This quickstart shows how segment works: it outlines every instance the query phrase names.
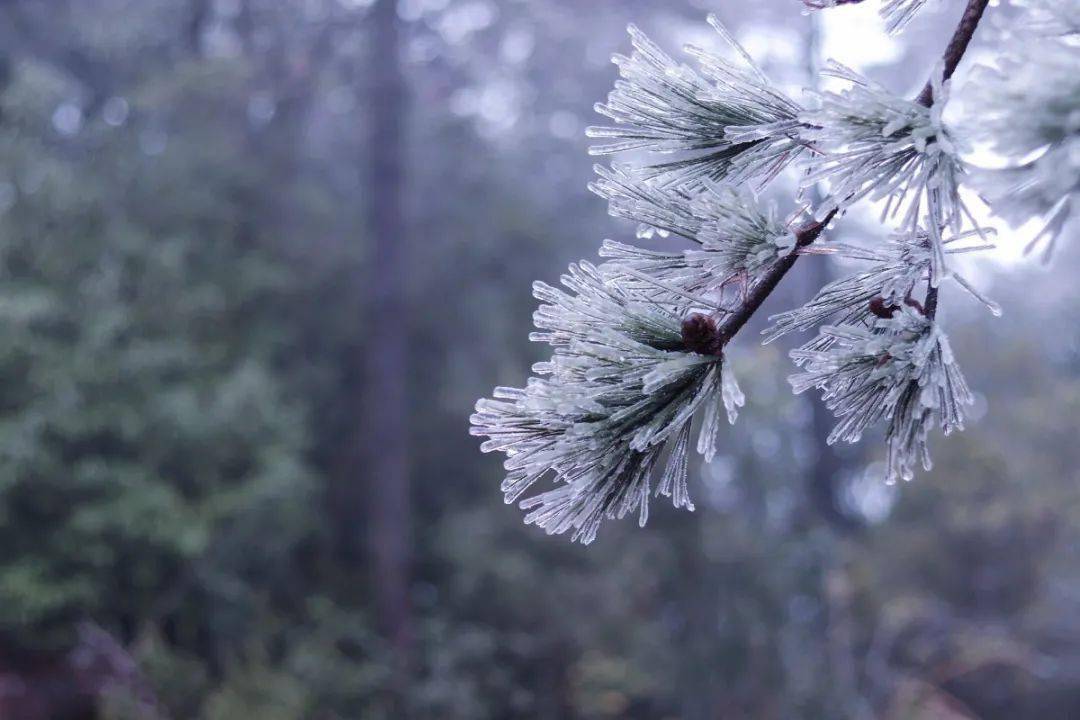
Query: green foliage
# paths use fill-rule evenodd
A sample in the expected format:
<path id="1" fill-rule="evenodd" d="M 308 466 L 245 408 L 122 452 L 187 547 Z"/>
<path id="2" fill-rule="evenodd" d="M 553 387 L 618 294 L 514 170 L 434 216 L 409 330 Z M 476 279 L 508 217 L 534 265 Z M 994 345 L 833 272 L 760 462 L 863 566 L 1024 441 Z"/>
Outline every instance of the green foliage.
<path id="1" fill-rule="evenodd" d="M 305 459 L 305 410 L 281 380 L 274 359 L 290 330 L 273 323 L 273 308 L 290 286 L 281 259 L 251 241 L 246 204 L 258 173 L 232 151 L 229 126 L 217 127 L 218 136 L 203 134 L 200 153 L 183 140 L 167 144 L 161 154 L 147 155 L 138 141 L 139 128 L 113 128 L 99 122 L 74 139 L 57 138 L 44 111 L 64 97 L 39 68 L 29 64 L 5 94 L 0 156 L 14 200 L 0 224 L 0 333 L 0 454 L 4 466 L 0 497 L 0 627 L 23 645 L 44 648 L 68 643 L 72 621 L 85 616 L 126 632 L 164 622 L 190 647 L 207 641 L 226 646 L 245 637 L 245 616 L 264 601 L 266 581 L 283 580 L 297 543 L 313 530 L 308 510 L 314 491 Z M 191 95 L 182 85 L 152 108 L 159 113 L 181 108 Z"/>

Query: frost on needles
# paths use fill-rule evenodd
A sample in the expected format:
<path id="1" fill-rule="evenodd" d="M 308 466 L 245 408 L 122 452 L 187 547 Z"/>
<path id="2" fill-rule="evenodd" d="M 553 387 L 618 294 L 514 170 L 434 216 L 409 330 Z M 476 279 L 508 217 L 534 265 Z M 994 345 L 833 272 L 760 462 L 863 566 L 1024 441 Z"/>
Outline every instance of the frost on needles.
<path id="1" fill-rule="evenodd" d="M 802 115 L 807 127 L 802 134 L 819 152 L 813 158 L 806 182 L 829 181 L 832 189 L 821 211 L 847 207 L 862 199 L 885 200 L 882 220 L 900 214 L 903 232 L 914 235 L 923 224 L 927 229 L 931 248 L 931 280 L 934 285 L 947 273 L 941 231 L 946 228 L 959 233 L 964 219 L 970 216 L 959 193 L 959 182 L 965 171 L 956 143 L 942 121 L 942 111 L 948 99 L 948 86 L 935 71 L 933 85 L 933 102 L 929 108 L 917 102 L 898 97 L 842 65 L 830 61 L 822 74 L 849 82 L 849 87 L 839 92 L 819 93 L 819 107 Z"/>
<path id="2" fill-rule="evenodd" d="M 620 77 L 606 102 L 596 108 L 614 124 L 588 130 L 600 142 L 593 155 L 628 155 L 629 160 L 598 168 L 590 189 L 608 202 L 610 214 L 638 224 L 637 239 L 653 239 L 652 247 L 607 239 L 599 250 L 604 262 L 572 264 L 559 289 L 537 282 L 534 340 L 552 346 L 551 359 L 536 364 L 524 388 L 496 388 L 493 398 L 478 401 L 471 433 L 487 438 L 481 449 L 505 453 L 504 498 L 524 508 L 527 522 L 586 543 L 593 541 L 603 520 L 636 513 L 644 525 L 652 496 L 668 496 L 675 507 L 693 509 L 687 480 L 692 446 L 709 462 L 718 450 L 723 417 L 733 423 L 745 399 L 729 367 L 730 342 L 800 256 L 839 256 L 863 263 L 854 274 L 826 285 L 803 306 L 774 316 L 765 343 L 792 332 L 817 331 L 790 355 L 799 369 L 790 379 L 795 392 L 818 389 L 838 422 L 828 441 L 857 441 L 873 426 L 884 427 L 888 480 L 911 479 L 917 467 L 930 468 L 929 435 L 937 427 L 946 434 L 961 429 L 971 395 L 937 314 L 940 294 L 958 287 L 997 314 L 999 310 L 948 264 L 955 256 L 987 249 L 991 232 L 975 225 L 959 191 L 975 175 L 964 160 L 959 134 L 942 119 L 957 58 L 932 72 L 930 89 L 916 100 L 904 99 L 835 62 L 823 71 L 846 84 L 840 91 L 812 93 L 806 108 L 782 94 L 713 17 L 709 19 L 730 49 L 719 54 L 687 47 L 695 65 L 678 62 L 631 26 L 632 55 L 615 55 Z M 1045 86 L 1033 93 L 1000 69 L 988 97 L 987 126 L 1003 154 L 1038 153 L 988 180 L 985 188 L 1002 188 L 1000 212 L 1009 216 L 1042 215 L 1056 229 L 1076 194 L 1076 171 L 1056 169 L 1075 161 L 1080 113 L 1077 59 L 1051 53 L 1037 72 L 1051 72 L 1066 95 L 1056 96 Z M 817 242 L 829 223 L 861 200 L 881 200 L 884 208 L 881 238 L 858 244 Z M 791 166 L 791 174 L 826 187 L 819 207 L 790 206 L 785 213 L 755 195 Z M 1068 13 L 1052 12 L 1077 1 L 1032 0 L 1029 33 L 1056 33 L 1049 42 L 1074 43 Z M 885 0 L 885 19 L 897 30 L 924 4 L 913 0 Z M 1006 64 L 1025 56 L 1015 47 Z"/>
<path id="3" fill-rule="evenodd" d="M 805 365 L 805 371 L 791 376 L 790 381 L 796 393 L 812 388 L 821 389 L 826 405 L 840 420 L 827 439 L 831 443 L 840 440 L 856 443 L 867 428 L 881 421 L 886 421 L 887 465 L 886 482 L 912 479 L 917 462 L 927 470 L 932 468 L 926 437 L 934 425 L 940 425 L 945 434 L 963 428 L 963 406 L 973 403 L 972 396 L 954 359 L 946 337 L 936 322 L 910 306 L 904 306 L 870 322 L 821 327 L 821 336 L 827 340 L 822 350 L 799 349 L 792 352 L 793 360 Z"/>
<path id="4" fill-rule="evenodd" d="M 561 278 L 569 293 L 538 282 L 533 291 L 543 303 L 534 315 L 538 330 L 530 338 L 554 346 L 552 359 L 534 365 L 534 374 L 524 389 L 496 388 L 494 399 L 478 401 L 472 433 L 489 437 L 482 449 L 505 451 L 507 476 L 501 487 L 508 503 L 516 500 L 542 478 L 550 476 L 558 486 L 520 502 L 529 512 L 525 519 L 553 533 L 572 531 L 574 540 L 591 543 L 603 518 L 619 518 L 636 511 L 643 526 L 647 518 L 653 473 L 667 448 L 667 458 L 654 493 L 670 497 L 675 506 L 693 509 L 686 484 L 692 419 L 698 414 L 703 418 L 695 447 L 709 460 L 716 450 L 722 410 L 732 423 L 744 398 L 721 355 L 688 351 L 684 339 L 684 324 L 693 325 L 695 316 L 685 319 L 679 304 L 655 300 L 648 288 L 634 289 L 620 273 L 621 263 L 615 261 L 598 267 L 582 261 Z"/>
<path id="5" fill-rule="evenodd" d="M 721 56 L 688 45 L 685 50 L 698 61 L 698 69 L 672 59 L 633 25 L 628 29 L 635 49 L 631 56 L 616 55 L 613 59 L 621 75 L 606 103 L 596 104 L 596 111 L 616 122 L 614 126 L 589 127 L 588 136 L 608 141 L 590 149 L 592 154 L 605 155 L 641 149 L 660 155 L 678 153 L 683 155 L 675 160 L 642 164 L 637 170 L 642 177 L 668 185 L 697 189 L 705 181 L 743 181 L 757 177 L 764 182 L 776 176 L 805 149 L 797 136 L 799 106 L 777 90 L 712 15 L 708 21 L 727 40 L 742 62 L 734 63 Z"/>
<path id="6" fill-rule="evenodd" d="M 928 232 L 920 227 L 913 235 L 903 232 L 891 234 L 878 248 L 836 243 L 806 249 L 806 253 L 825 254 L 867 263 L 860 272 L 831 282 L 819 290 L 804 306 L 769 317 L 773 324 L 763 332 L 766 344 L 788 333 L 810 330 L 824 322 L 831 321 L 847 324 L 865 324 L 873 322 L 873 316 L 887 315 L 905 305 L 922 307 L 913 297 L 930 272 L 933 255 L 933 243 Z M 968 231 L 942 241 L 945 256 L 952 256 L 992 249 L 993 245 L 982 241 L 977 231 Z M 1001 314 L 997 304 L 985 297 L 961 275 L 954 273 L 949 277 L 996 316 Z M 827 338 L 817 338 L 803 349 L 819 349 L 828 343 Z"/>

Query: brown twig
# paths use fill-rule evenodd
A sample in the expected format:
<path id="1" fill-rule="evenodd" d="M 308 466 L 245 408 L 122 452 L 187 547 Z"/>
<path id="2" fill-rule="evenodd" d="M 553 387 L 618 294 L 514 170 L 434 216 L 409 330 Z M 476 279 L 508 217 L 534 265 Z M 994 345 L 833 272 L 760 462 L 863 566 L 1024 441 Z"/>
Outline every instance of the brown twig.
<path id="1" fill-rule="evenodd" d="M 950 79 L 964 54 L 988 4 L 989 0 L 970 0 L 947 46 L 943 56 L 943 80 Z M 933 103 L 933 81 L 928 81 L 915 101 L 927 107 Z"/>
<path id="2" fill-rule="evenodd" d="M 739 331 L 776 287 L 784 276 L 791 268 L 799 256 L 798 249 L 808 246 L 816 240 L 838 211 L 832 210 L 821 220 L 816 220 L 804 225 L 796 231 L 796 249 L 777 261 L 751 289 L 742 305 L 718 327 L 718 332 L 725 343 Z"/>
<path id="3" fill-rule="evenodd" d="M 697 334 L 688 345 L 701 349 L 708 348 L 712 350 L 709 354 L 722 355 L 723 348 L 750 319 L 795 263 L 799 256 L 799 250 L 815 242 L 838 211 L 832 210 L 825 218 L 804 224 L 796 230 L 796 247 L 792 252 L 778 260 L 750 290 L 742 304 L 721 323 L 715 326 L 715 337 L 710 340 L 699 337 L 702 329 L 695 325 L 694 329 Z M 948 80 L 952 76 L 964 54 L 990 0 L 970 0 L 943 54 L 943 79 Z M 924 305 L 924 315 L 931 319 L 935 318 L 938 302 L 938 289 L 929 284 Z M 933 81 L 928 81 L 915 101 L 929 108 L 933 101 Z M 841 0 L 841 5 L 845 2 L 858 2 L 862 0 Z"/>
<path id="4" fill-rule="evenodd" d="M 719 324 L 708 325 L 692 315 L 693 322 L 683 324 L 683 342 L 687 349 L 709 355 L 721 355 L 724 347 L 753 315 L 795 263 L 799 255 L 798 250 L 809 245 L 815 241 L 838 211 L 834 209 L 821 220 L 815 220 L 804 225 L 795 231 L 796 247 L 788 254 L 778 259 L 752 287 L 741 304 Z M 713 337 L 704 337 L 711 331 Z"/>
<path id="5" fill-rule="evenodd" d="M 943 81 L 950 79 L 964 54 L 990 0 L 970 0 L 943 55 Z M 935 318 L 938 304 L 938 288 L 928 281 L 925 303 L 925 316 L 931 320 Z M 929 108 L 933 102 L 933 83 L 928 81 L 915 101 Z"/>

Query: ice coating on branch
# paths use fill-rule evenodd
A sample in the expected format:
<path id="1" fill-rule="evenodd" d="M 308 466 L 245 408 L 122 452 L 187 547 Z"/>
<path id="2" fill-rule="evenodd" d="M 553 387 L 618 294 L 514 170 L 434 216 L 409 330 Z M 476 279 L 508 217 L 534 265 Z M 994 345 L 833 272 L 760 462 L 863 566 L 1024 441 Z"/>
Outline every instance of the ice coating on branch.
<path id="1" fill-rule="evenodd" d="M 869 327 L 862 325 L 825 326 L 820 332 L 832 340 L 826 350 L 797 349 L 790 352 L 794 360 L 805 365 L 805 371 L 791 376 L 790 381 L 796 394 L 812 388 L 822 389 L 823 401 L 839 420 L 828 439 L 830 444 L 840 440 L 856 443 L 866 429 L 880 422 L 886 422 L 887 464 L 887 481 L 910 480 L 918 463 L 928 470 L 932 467 L 927 445 L 928 432 L 937 424 L 945 434 L 963 429 L 963 407 L 974 401 L 954 358 L 946 336 L 936 323 L 910 307 L 902 307 L 890 319 L 878 319 Z"/>
<path id="2" fill-rule="evenodd" d="M 796 239 L 787 222 L 779 217 L 775 203 L 763 204 L 748 190 L 708 184 L 693 196 L 680 189 L 659 187 L 652 182 L 634 175 L 628 167 L 619 165 L 609 169 L 599 166 L 595 169 L 600 178 L 589 185 L 592 191 L 609 200 L 609 213 L 696 242 L 700 247 L 679 253 L 658 253 L 607 241 L 602 249 L 602 256 L 628 259 L 631 267 L 694 292 L 716 287 L 733 279 L 750 282 L 776 260 L 794 249 Z"/>
<path id="3" fill-rule="evenodd" d="M 859 272 L 827 284 L 804 306 L 769 317 L 772 326 L 762 331 L 766 344 L 788 333 L 811 329 L 830 319 L 842 325 L 872 322 L 871 301 L 878 300 L 882 307 L 897 307 L 909 303 L 913 293 L 918 292 L 926 283 L 932 259 L 931 241 L 928 233 L 921 229 L 914 235 L 900 233 L 892 234 L 886 242 L 876 247 L 834 243 L 815 248 L 818 253 L 868 262 L 868 266 Z M 981 242 L 970 242 L 979 234 L 975 231 L 969 231 L 944 241 L 945 255 L 955 255 L 989 249 L 994 246 Z M 953 273 L 952 279 L 995 314 L 1001 314 L 998 306 L 980 293 L 960 275 Z M 829 345 L 829 335 L 814 339 L 806 349 L 823 349 Z"/>
<path id="4" fill-rule="evenodd" d="M 1043 244 L 1043 257 L 1048 259 L 1061 232 L 1080 205 L 1080 2 L 1072 1 L 1059 3 L 1041 2 L 1032 7 L 1029 15 L 1021 18 L 1018 31 L 1003 43 L 1004 50 L 995 67 L 980 66 L 972 73 L 972 81 L 966 88 L 967 123 L 973 133 L 1010 162 L 1005 169 L 976 171 L 972 178 L 997 215 L 1017 226 L 1032 218 L 1041 218 L 1043 228 L 1027 249 Z"/>
<path id="5" fill-rule="evenodd" d="M 725 360 L 728 344 L 800 254 L 830 253 L 868 262 L 862 272 L 827 285 L 803 307 L 774 317 L 767 339 L 833 322 L 792 356 L 803 370 L 791 379 L 796 391 L 819 386 L 840 421 L 831 439 L 856 440 L 874 421 L 887 421 L 890 479 L 910 478 L 918 460 L 928 467 L 926 436 L 936 422 L 948 432 L 959 427 L 970 396 L 944 335 L 922 303 L 946 276 L 997 312 L 964 278 L 946 273 L 945 257 L 988 247 L 986 242 L 961 242 L 986 231 L 960 232 L 965 211 L 957 186 L 965 169 L 940 115 L 949 93 L 938 72 L 931 108 L 897 97 L 838 64 L 827 70 L 848 83 L 847 90 L 820 93 L 818 109 L 805 111 L 778 92 L 717 21 L 709 19 L 739 57 L 736 62 L 690 47 L 697 68 L 675 62 L 632 26 L 633 55 L 615 57 L 622 78 L 599 111 L 615 120 L 612 127 L 590 129 L 590 135 L 610 141 L 591 150 L 595 155 L 637 151 L 677 154 L 669 163 L 601 166 L 589 189 L 609 201 L 609 214 L 638 223 L 638 238 L 669 237 L 658 249 L 608 240 L 601 247 L 602 264 L 573 264 L 558 289 L 536 282 L 533 292 L 541 302 L 530 339 L 552 345 L 552 359 L 536 364 L 524 389 L 496 388 L 493 398 L 478 401 L 471 432 L 487 438 L 481 448 L 506 453 L 504 497 L 527 510 L 526 522 L 591 543 L 603 520 L 636 512 L 644 525 L 651 495 L 668 496 L 676 507 L 692 508 L 687 481 L 691 442 L 707 462 L 716 455 L 723 417 L 733 423 L 745 399 Z M 810 156 L 807 184 L 827 180 L 831 193 L 815 215 L 831 217 L 862 198 L 886 199 L 886 215 L 902 212 L 902 229 L 885 242 L 866 247 L 818 242 L 824 221 L 793 225 L 753 194 L 799 155 Z M 886 3 L 902 17 L 922 2 Z M 539 481 L 555 485 L 525 497 Z"/>
<path id="6" fill-rule="evenodd" d="M 619 260 L 597 267 L 585 262 L 572 266 L 562 280 L 567 292 L 537 282 L 534 293 L 543 303 L 534 315 L 538 331 L 530 337 L 554 346 L 552 359 L 534 365 L 534 375 L 523 389 L 497 388 L 492 399 L 480 399 L 471 420 L 471 434 L 489 437 L 481 449 L 506 453 L 506 477 L 501 486 L 507 503 L 520 499 L 536 482 L 549 477 L 557 486 L 519 502 L 529 512 L 525 520 L 552 533 L 572 532 L 572 539 L 590 543 L 604 518 L 619 518 L 636 511 L 641 525 L 646 522 L 654 472 L 667 448 L 669 455 L 657 485 L 657 494 L 671 496 L 674 506 L 692 509 L 686 485 L 690 426 L 699 409 L 704 415 L 698 449 L 709 458 L 715 451 L 718 409 L 721 405 L 732 422 L 744 399 L 721 356 L 685 351 L 682 338 L 683 309 L 679 305 L 655 302 L 650 293 L 634 291 L 625 281 L 635 276 L 619 273 Z"/>
<path id="7" fill-rule="evenodd" d="M 801 115 L 807 126 L 803 137 L 821 152 L 811 160 L 811 171 L 804 180 L 808 185 L 820 181 L 829 182 L 830 194 L 819 213 L 835 208 L 845 208 L 862 199 L 886 200 L 883 218 L 901 214 L 901 227 L 909 234 L 917 233 L 920 225 L 927 227 L 932 251 L 931 269 L 934 286 L 947 274 L 942 237 L 944 228 L 959 234 L 964 217 L 970 217 L 959 193 L 959 181 L 966 171 L 955 142 L 942 122 L 941 114 L 948 97 L 948 83 L 942 83 L 937 72 L 931 108 L 897 96 L 848 68 L 831 61 L 823 72 L 848 82 L 850 86 L 838 92 L 817 93 L 821 106 Z"/>
<path id="8" fill-rule="evenodd" d="M 589 149 L 592 154 L 605 155 L 639 149 L 662 154 L 678 153 L 683 157 L 642 167 L 641 174 L 670 186 L 695 188 L 705 181 L 742 181 L 756 179 L 763 183 L 775 176 L 804 149 L 797 137 L 799 106 L 775 89 L 770 82 L 714 16 L 708 19 L 738 56 L 738 63 L 698 48 L 686 47 L 687 52 L 697 60 L 698 69 L 672 59 L 633 25 L 628 28 L 635 50 L 630 56 L 616 55 L 613 59 L 622 75 L 605 103 L 597 104 L 596 111 L 614 120 L 614 126 L 588 128 L 589 136 L 607 140 Z"/>

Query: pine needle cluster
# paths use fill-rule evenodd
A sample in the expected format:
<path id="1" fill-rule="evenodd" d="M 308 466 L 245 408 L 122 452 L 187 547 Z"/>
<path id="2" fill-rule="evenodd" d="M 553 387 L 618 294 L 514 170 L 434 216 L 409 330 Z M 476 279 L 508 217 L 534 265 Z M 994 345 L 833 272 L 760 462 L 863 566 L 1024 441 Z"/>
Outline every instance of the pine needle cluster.
<path id="1" fill-rule="evenodd" d="M 638 223 L 637 240 L 654 239 L 650 246 L 607 240 L 601 247 L 602 264 L 576 263 L 562 279 L 562 290 L 537 282 L 534 340 L 552 346 L 551 360 L 536 364 L 525 388 L 496 388 L 493 398 L 478 401 L 471 432 L 487 438 L 481 448 L 505 453 L 504 498 L 525 508 L 527 522 L 586 543 L 593 541 L 603 520 L 635 513 L 644 525 L 652 496 L 667 496 L 677 508 L 693 509 L 687 480 L 692 447 L 708 462 L 718 451 L 723 417 L 733 423 L 745 399 L 730 369 L 729 343 L 801 255 L 836 255 L 865 263 L 857 273 L 825 285 L 806 305 L 772 316 L 765 343 L 786 334 L 817 330 L 812 339 L 790 353 L 799 371 L 789 378 L 796 393 L 817 388 L 838 420 L 828 442 L 857 442 L 870 427 L 884 427 L 888 481 L 911 480 L 917 467 L 930 468 L 929 435 L 963 429 L 964 408 L 973 399 L 937 315 L 940 291 L 948 280 L 999 314 L 998 308 L 950 266 L 951 257 L 987 249 L 992 231 L 976 226 L 960 191 L 974 176 L 997 202 L 996 211 L 1013 220 L 1042 214 L 1052 235 L 1061 230 L 1078 190 L 1080 147 L 1080 65 L 1076 52 L 1075 1 L 1032 0 L 1024 32 L 1062 46 L 1043 54 L 1012 46 L 998 67 L 983 70 L 992 81 L 978 129 L 1002 154 L 1029 158 L 987 180 L 967 165 L 959 138 L 973 132 L 944 122 L 951 75 L 987 3 L 971 0 L 943 61 L 918 100 L 902 98 L 835 62 L 822 72 L 845 83 L 840 91 L 812 92 L 806 107 L 783 94 L 713 16 L 708 19 L 729 48 L 724 54 L 686 47 L 695 64 L 679 63 L 631 25 L 632 55 L 615 55 L 620 77 L 606 101 L 595 108 L 614 124 L 588 129 L 601 142 L 591 152 L 631 158 L 598 168 L 591 189 L 608 202 L 611 215 Z M 884 204 L 882 240 L 864 246 L 816 241 L 855 203 L 876 200 Z M 791 206 L 786 214 L 757 196 L 787 168 L 828 191 L 818 207 Z M 924 4 L 924 0 L 884 0 L 882 13 L 890 30 L 900 30 Z M 845 0 L 805 0 L 812 8 L 845 4 Z"/>

